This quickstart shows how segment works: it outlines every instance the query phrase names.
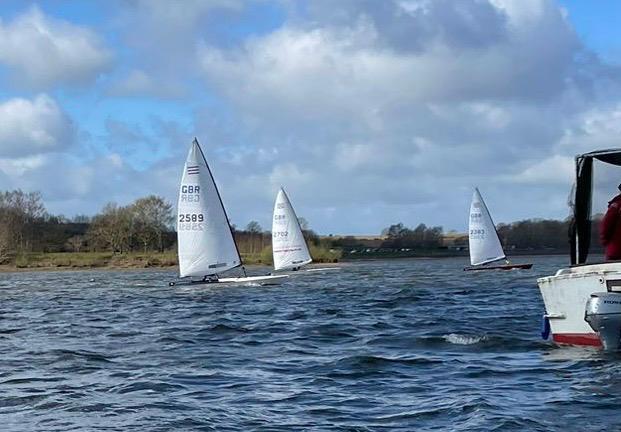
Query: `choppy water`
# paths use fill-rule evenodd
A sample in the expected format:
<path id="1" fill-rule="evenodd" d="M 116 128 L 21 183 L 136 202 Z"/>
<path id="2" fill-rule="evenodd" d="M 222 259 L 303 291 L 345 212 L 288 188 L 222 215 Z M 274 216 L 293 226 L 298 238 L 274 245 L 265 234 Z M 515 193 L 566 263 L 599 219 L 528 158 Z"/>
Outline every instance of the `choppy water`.
<path id="1" fill-rule="evenodd" d="M 389 261 L 347 264 L 340 272 L 299 276 L 278 287 L 188 288 L 166 286 L 173 273 L 160 271 L 134 272 L 21 273 L 0 275 L 0 429 L 64 431 L 75 430 L 137 431 L 236 430 L 330 430 L 373 431 L 377 430 L 458 431 L 521 430 L 562 431 L 615 430 L 621 427 L 621 357 L 581 348 L 557 348 L 539 339 L 542 305 L 535 279 L 566 263 L 565 257 L 534 257 L 534 271 L 463 273 L 463 259 Z"/>

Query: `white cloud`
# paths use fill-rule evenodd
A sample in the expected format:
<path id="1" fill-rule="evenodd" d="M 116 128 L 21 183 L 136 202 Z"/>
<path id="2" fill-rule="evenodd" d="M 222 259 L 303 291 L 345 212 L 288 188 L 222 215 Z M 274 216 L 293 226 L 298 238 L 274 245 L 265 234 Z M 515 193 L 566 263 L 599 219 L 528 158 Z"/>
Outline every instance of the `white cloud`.
<path id="1" fill-rule="evenodd" d="M 489 41 L 485 47 L 454 47 L 442 40 L 430 39 L 424 50 L 410 52 L 397 50 L 385 44 L 381 37 L 383 29 L 376 28 L 374 21 L 366 17 L 358 19 L 355 24 L 343 27 L 320 27 L 309 29 L 288 26 L 261 38 L 250 39 L 243 50 L 233 53 L 210 46 L 203 46 L 198 53 L 207 79 L 216 83 L 222 91 L 246 109 L 260 109 L 265 101 L 284 111 L 318 117 L 332 116 L 337 111 L 360 113 L 402 104 L 490 99 L 543 100 L 557 97 L 564 89 L 577 45 L 573 34 L 561 18 L 558 9 L 547 9 L 532 22 L 517 21 L 515 25 L 507 28 L 508 37 Z M 413 28 L 409 31 L 415 36 L 417 29 Z"/>
<path id="2" fill-rule="evenodd" d="M 74 137 L 74 128 L 71 120 L 56 102 L 47 95 L 39 95 L 32 100 L 16 98 L 0 103 L 0 158 L 11 158 L 29 156 L 44 153 L 61 151 L 72 144 Z"/>
<path id="3" fill-rule="evenodd" d="M 458 214 L 464 213 L 474 184 L 503 185 L 490 190 L 490 198 L 507 195 L 507 188 L 514 189 L 522 204 L 518 210 L 508 202 L 517 217 L 549 216 L 553 210 L 564 214 L 565 193 L 573 170 L 572 154 L 559 153 L 569 124 L 574 124 L 586 107 L 597 103 L 591 90 L 608 78 L 601 75 L 597 58 L 587 55 L 566 18 L 566 12 L 549 0 L 512 1 L 508 0 L 451 2 L 438 0 L 430 2 L 313 2 L 305 12 L 311 17 L 298 16 L 279 29 L 262 37 L 251 37 L 239 49 L 224 49 L 205 43 L 197 51 L 206 82 L 234 107 L 240 130 L 252 137 L 256 147 L 275 146 L 279 157 L 271 173 L 293 163 L 299 172 L 283 169 L 302 197 L 319 209 L 351 205 L 384 212 L 368 223 L 386 224 L 392 213 L 402 214 L 397 208 L 412 210 L 412 219 L 454 228 L 463 226 Z M 541 198 L 547 193 L 562 194 L 555 207 L 542 209 Z M 247 158 L 246 165 L 270 178 L 270 170 Z M 296 185 L 301 172 L 305 181 Z"/>
<path id="4" fill-rule="evenodd" d="M 109 88 L 108 93 L 113 96 L 127 97 L 128 96 L 137 96 L 169 98 L 179 98 L 184 96 L 184 89 L 174 81 L 168 80 L 162 77 L 156 77 L 139 69 L 133 69 L 120 78 L 112 81 Z"/>
<path id="5" fill-rule="evenodd" d="M 513 176 L 508 180 L 518 183 L 530 183 L 541 186 L 547 184 L 558 184 L 566 186 L 573 182 L 575 173 L 575 164 L 573 155 L 569 156 L 554 155 L 550 157 L 536 162 L 517 175 Z"/>
<path id="6" fill-rule="evenodd" d="M 281 184 L 288 190 L 298 210 L 319 232 L 374 233 L 394 222 L 464 228 L 472 186 L 479 185 L 499 222 L 525 217 L 563 217 L 575 153 L 617 145 L 620 91 L 616 70 L 583 47 L 567 19 L 567 14 L 554 0 L 400 0 L 396 1 L 325 0 L 282 2 L 285 23 L 279 27 L 280 16 L 261 2 L 187 1 L 181 9 L 173 1 L 143 1 L 125 2 L 122 14 L 112 25 L 123 41 L 119 68 L 97 82 L 106 96 L 146 96 L 141 116 L 119 119 L 110 107 L 92 132 L 88 155 L 78 160 L 73 154 L 58 154 L 62 142 L 31 138 L 29 126 L 18 128 L 15 121 L 0 124 L 0 133 L 25 137 L 36 143 L 25 147 L 0 142 L 0 151 L 14 152 L 0 161 L 0 183 L 9 177 L 19 184 L 42 190 L 56 210 L 71 202 L 78 211 L 97 211 L 107 199 L 124 203 L 146 193 L 159 193 L 174 201 L 179 173 L 192 134 L 202 143 L 233 222 L 243 225 L 254 218 L 267 228 L 275 191 Z M 33 11 L 0 27 L 3 32 L 34 15 L 57 35 L 60 27 L 87 31 L 101 52 L 102 41 L 82 27 L 54 21 Z M 160 113 L 170 107 L 173 119 L 160 128 L 146 121 L 153 106 Z M 31 83 L 58 83 L 62 78 L 30 78 L 21 63 L 13 68 Z M 59 168 L 71 172 L 60 181 L 51 181 Z M 148 97 L 172 99 L 159 106 Z M 271 23 L 254 27 L 258 20 L 268 17 Z M 83 75 L 93 79 L 97 71 Z M 55 57 L 52 70 L 59 69 Z"/>
<path id="7" fill-rule="evenodd" d="M 108 67 L 112 59 L 112 54 L 105 46 L 101 38 L 90 29 L 46 16 L 36 7 L 32 7 L 30 10 L 7 23 L 0 22 L 0 63 L 12 68 L 13 76 L 16 82 L 39 88 L 46 88 L 59 83 L 84 83 L 92 80 Z"/>

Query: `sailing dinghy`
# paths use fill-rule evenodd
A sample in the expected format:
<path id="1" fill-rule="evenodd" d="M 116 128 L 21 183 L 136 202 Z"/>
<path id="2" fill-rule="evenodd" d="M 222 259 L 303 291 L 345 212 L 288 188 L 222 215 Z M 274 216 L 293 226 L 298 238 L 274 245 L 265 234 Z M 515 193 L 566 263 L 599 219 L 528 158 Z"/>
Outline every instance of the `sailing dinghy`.
<path id="1" fill-rule="evenodd" d="M 533 264 L 512 264 L 507 260 L 494 224 L 489 212 L 478 189 L 476 187 L 473 195 L 470 209 L 469 230 L 469 249 L 471 266 L 463 268 L 465 271 L 484 270 L 500 270 L 523 269 L 530 269 Z M 506 264 L 498 265 L 488 265 L 501 260 L 505 260 Z"/>
<path id="2" fill-rule="evenodd" d="M 194 138 L 185 163 L 181 181 L 178 204 L 177 227 L 179 270 L 179 277 L 188 279 L 181 282 L 170 282 L 171 286 L 181 284 L 237 285 L 242 284 L 278 284 L 288 275 L 247 276 L 220 196 L 207 162 L 196 138 Z M 235 277 L 219 278 L 219 274 L 241 266 L 244 272 L 244 277 Z"/>
<path id="3" fill-rule="evenodd" d="M 288 197 L 282 186 L 277 195 L 274 206 L 272 232 L 272 247 L 274 267 L 275 271 L 285 271 L 289 270 L 298 271 L 303 267 L 311 263 L 312 261 L 299 221 Z M 316 272 L 332 270 L 338 270 L 340 267 L 328 267 L 320 268 L 304 269 L 304 272 Z"/>

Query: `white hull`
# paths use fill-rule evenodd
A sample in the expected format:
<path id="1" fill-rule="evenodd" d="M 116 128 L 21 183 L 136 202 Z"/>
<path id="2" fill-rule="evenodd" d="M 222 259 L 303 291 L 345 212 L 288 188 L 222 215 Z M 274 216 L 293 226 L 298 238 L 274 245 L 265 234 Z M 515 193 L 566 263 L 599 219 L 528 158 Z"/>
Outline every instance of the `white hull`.
<path id="1" fill-rule="evenodd" d="M 218 280 L 218 284 L 238 285 L 249 284 L 272 285 L 280 284 L 290 276 L 287 275 L 267 275 L 263 276 L 255 276 L 232 278 L 221 278 Z"/>
<path id="2" fill-rule="evenodd" d="M 538 279 L 539 288 L 543 298 L 553 340 L 558 343 L 564 344 L 601 346 L 601 342 L 598 336 L 584 319 L 585 315 L 585 306 L 592 293 L 609 291 L 621 292 L 621 261 L 600 264 L 584 265 L 559 270 L 555 275 Z"/>
<path id="3" fill-rule="evenodd" d="M 176 285 L 204 287 L 209 286 L 222 286 L 245 285 L 277 285 L 281 283 L 290 276 L 283 273 L 283 275 L 272 275 L 256 276 L 240 277 L 220 278 L 216 281 L 211 282 L 193 281 L 194 282 L 184 281 L 178 283 L 172 282 L 169 284 L 172 286 Z"/>
<path id="4" fill-rule="evenodd" d="M 296 270 L 280 270 L 283 272 L 288 272 L 286 273 L 279 273 L 280 271 L 274 274 L 281 274 L 289 276 L 303 275 L 309 273 L 320 273 L 334 271 L 341 270 L 341 267 L 320 267 L 318 268 L 312 268 Z"/>

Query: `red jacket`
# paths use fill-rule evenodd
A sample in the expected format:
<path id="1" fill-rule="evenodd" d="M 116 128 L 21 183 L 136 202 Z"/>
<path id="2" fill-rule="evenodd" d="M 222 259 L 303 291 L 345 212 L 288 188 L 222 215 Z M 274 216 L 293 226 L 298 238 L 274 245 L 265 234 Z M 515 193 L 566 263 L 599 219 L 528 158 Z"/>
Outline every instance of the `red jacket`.
<path id="1" fill-rule="evenodd" d="M 607 260 L 621 260 L 621 194 L 613 198 L 608 204 L 608 209 L 604 217 L 601 222 L 600 229 L 600 238 L 601 242 L 605 247 L 605 255 Z"/>

